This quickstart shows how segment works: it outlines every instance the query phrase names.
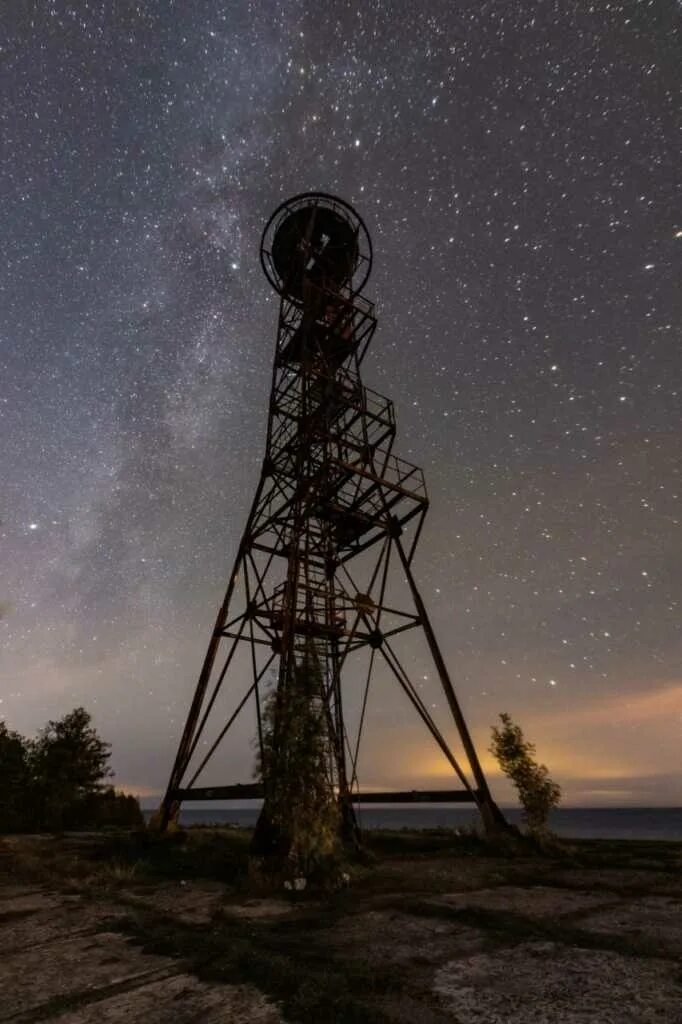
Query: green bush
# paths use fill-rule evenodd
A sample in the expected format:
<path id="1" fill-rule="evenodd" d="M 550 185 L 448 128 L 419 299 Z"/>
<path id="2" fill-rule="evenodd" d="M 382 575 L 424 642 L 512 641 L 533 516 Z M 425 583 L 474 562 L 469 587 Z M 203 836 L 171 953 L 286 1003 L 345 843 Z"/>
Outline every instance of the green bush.
<path id="1" fill-rule="evenodd" d="M 549 777 L 548 770 L 544 764 L 539 764 L 535 759 L 535 745 L 526 740 L 520 727 L 513 722 L 509 714 L 501 712 L 500 716 L 502 727 L 492 727 L 492 744 L 490 749 L 505 774 L 510 778 L 517 790 L 523 811 L 523 818 L 531 833 L 539 835 L 547 832 L 547 822 L 550 811 L 559 804 L 561 793 L 560 786 Z"/>

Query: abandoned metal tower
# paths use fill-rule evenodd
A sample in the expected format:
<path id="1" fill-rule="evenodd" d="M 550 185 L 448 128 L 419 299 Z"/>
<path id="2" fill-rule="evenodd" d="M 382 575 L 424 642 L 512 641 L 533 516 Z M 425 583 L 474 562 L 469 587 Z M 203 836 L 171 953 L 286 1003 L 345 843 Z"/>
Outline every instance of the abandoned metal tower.
<path id="1" fill-rule="evenodd" d="M 371 270 L 371 242 L 362 220 L 347 203 L 324 193 L 309 193 L 287 200 L 272 215 L 262 238 L 261 261 L 268 280 L 281 296 L 264 459 L 260 478 L 193 698 L 161 809 L 162 828 L 186 800 L 219 800 L 265 796 L 261 784 L 202 786 L 196 783 L 242 709 L 253 699 L 261 753 L 263 749 L 263 691 L 266 674 L 276 673 L 278 694 L 291 684 L 297 666 L 312 652 L 318 666 L 319 691 L 312 696 L 326 716 L 328 783 L 340 800 L 345 825 L 354 828 L 353 802 L 422 801 L 475 802 L 488 832 L 507 827 L 493 800 L 411 568 L 428 503 L 423 473 L 392 451 L 396 432 L 393 402 L 363 386 L 360 369 L 376 326 L 373 305 L 360 294 Z M 369 689 L 378 663 L 383 663 L 408 698 L 460 781 L 461 789 L 435 792 L 359 793 L 357 765 Z M 400 633 L 422 630 L 457 733 L 462 754 L 456 757 L 395 649 Z M 203 738 L 209 718 L 217 716 L 216 700 L 236 664 L 235 652 L 246 646 L 249 684 L 209 745 Z M 349 678 L 354 683 L 353 699 L 360 711 L 355 736 L 350 736 L 343 706 Z M 361 675 L 347 667 L 362 651 L 367 661 Z"/>

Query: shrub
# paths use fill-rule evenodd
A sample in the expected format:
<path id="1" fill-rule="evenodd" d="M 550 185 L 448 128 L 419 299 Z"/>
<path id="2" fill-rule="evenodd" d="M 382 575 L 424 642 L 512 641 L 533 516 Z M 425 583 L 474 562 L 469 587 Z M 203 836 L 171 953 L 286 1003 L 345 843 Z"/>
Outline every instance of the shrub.
<path id="1" fill-rule="evenodd" d="M 492 727 L 492 744 L 490 749 L 505 774 L 510 778 L 517 790 L 523 811 L 523 818 L 531 833 L 542 834 L 547 832 L 547 822 L 550 811 L 560 803 L 561 788 L 549 777 L 548 770 L 544 764 L 539 764 L 535 759 L 535 745 L 526 740 L 520 727 L 513 722 L 509 714 L 501 712 L 500 716 L 502 727 Z"/>

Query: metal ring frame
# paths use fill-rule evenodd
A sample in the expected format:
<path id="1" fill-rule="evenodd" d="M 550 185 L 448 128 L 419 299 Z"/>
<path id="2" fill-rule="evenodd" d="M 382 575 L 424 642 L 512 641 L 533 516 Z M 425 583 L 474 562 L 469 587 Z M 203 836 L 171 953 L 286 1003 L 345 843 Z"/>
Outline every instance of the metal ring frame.
<path id="1" fill-rule="evenodd" d="M 260 259 L 263 270 L 270 284 L 281 295 L 285 294 L 282 281 L 276 270 L 272 256 L 272 244 L 279 228 L 289 215 L 302 207 L 319 205 L 338 213 L 351 223 L 358 239 L 358 261 L 350 286 L 351 295 L 357 295 L 368 281 L 372 265 L 372 246 L 370 236 L 363 220 L 350 204 L 330 194 L 322 192 L 308 192 L 299 194 L 282 202 L 272 215 L 266 225 L 261 239 L 260 250 Z M 292 296 L 288 296 L 293 301 L 297 302 Z"/>

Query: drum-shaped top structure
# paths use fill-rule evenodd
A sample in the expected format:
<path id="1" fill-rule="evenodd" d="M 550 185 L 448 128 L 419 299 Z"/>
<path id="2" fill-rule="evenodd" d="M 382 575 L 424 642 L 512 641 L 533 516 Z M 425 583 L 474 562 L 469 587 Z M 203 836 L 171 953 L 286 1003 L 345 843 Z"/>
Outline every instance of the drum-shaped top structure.
<path id="1" fill-rule="evenodd" d="M 280 205 L 266 226 L 261 243 L 261 261 L 268 280 L 280 294 L 299 304 L 305 304 L 307 288 L 358 293 L 369 277 L 372 257 L 371 243 L 365 224 L 350 205 L 335 197 L 324 193 L 305 193 L 292 198 Z"/>

